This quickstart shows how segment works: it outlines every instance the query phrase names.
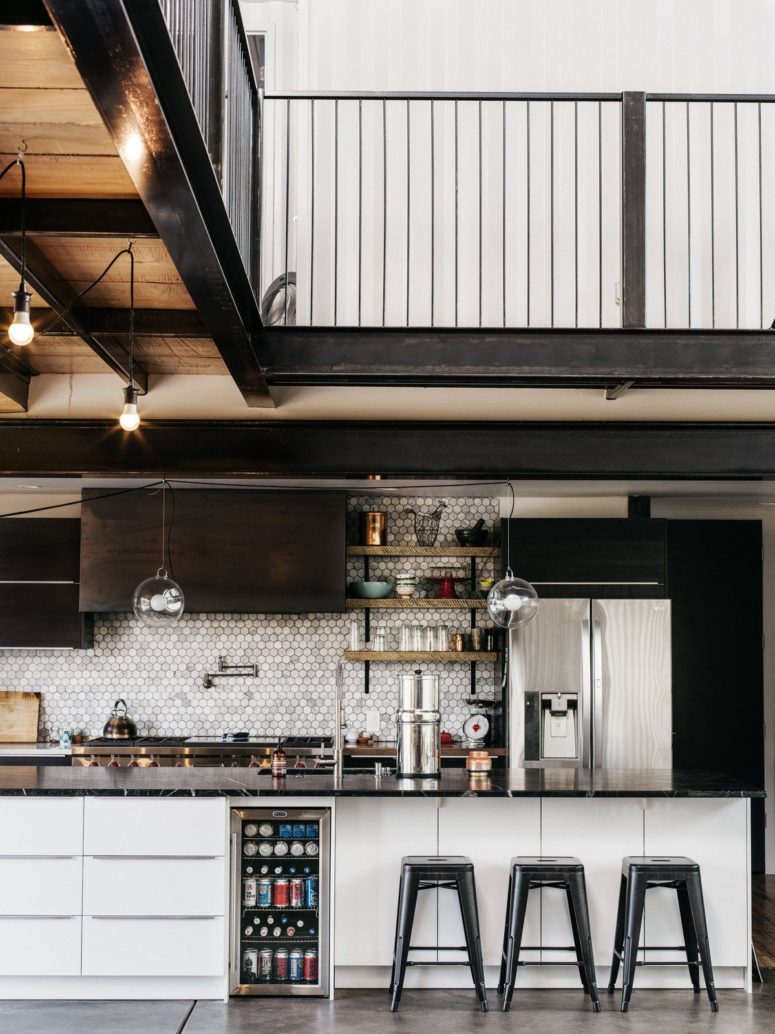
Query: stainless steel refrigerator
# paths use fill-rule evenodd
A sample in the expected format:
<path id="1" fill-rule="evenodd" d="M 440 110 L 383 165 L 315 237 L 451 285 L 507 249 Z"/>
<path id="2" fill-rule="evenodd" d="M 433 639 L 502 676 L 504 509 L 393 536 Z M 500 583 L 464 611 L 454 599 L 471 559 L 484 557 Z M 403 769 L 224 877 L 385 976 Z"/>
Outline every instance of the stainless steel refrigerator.
<path id="1" fill-rule="evenodd" d="M 578 599 L 542 599 L 537 617 L 527 625 L 510 633 L 508 660 L 509 704 L 510 767 L 672 768 L 671 617 L 669 599 Z"/>

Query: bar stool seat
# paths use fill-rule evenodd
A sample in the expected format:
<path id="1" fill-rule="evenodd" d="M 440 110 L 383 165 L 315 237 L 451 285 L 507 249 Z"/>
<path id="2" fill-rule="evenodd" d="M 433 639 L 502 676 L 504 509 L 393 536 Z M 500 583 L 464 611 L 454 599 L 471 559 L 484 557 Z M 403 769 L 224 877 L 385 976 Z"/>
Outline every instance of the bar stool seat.
<path id="1" fill-rule="evenodd" d="M 694 993 L 700 994 L 699 968 L 702 968 L 711 1009 L 714 1013 L 719 1007 L 714 983 L 701 880 L 700 866 L 690 858 L 682 856 L 625 856 L 623 861 L 612 964 L 607 993 L 613 994 L 620 963 L 623 967 L 621 1011 L 628 1012 L 636 967 L 642 965 L 675 965 L 671 962 L 650 962 L 636 958 L 639 951 L 652 950 L 685 952 Z M 658 886 L 676 889 L 684 940 L 683 946 L 639 946 L 646 891 Z"/>
<path id="2" fill-rule="evenodd" d="M 396 1012 L 400 1000 L 407 966 L 430 965 L 469 965 L 481 1010 L 487 1011 L 487 1003 L 473 864 L 467 856 L 412 856 L 402 857 L 393 963 L 390 990 L 390 1010 Z M 462 946 L 411 945 L 411 937 L 418 891 L 437 888 L 452 889 L 456 891 L 462 918 L 466 944 Z M 466 952 L 468 960 L 456 962 L 436 962 L 408 961 L 409 951 L 434 951 L 438 950 Z"/>
<path id="3" fill-rule="evenodd" d="M 600 1008 L 591 935 L 583 864 L 575 857 L 516 856 L 512 858 L 498 993 L 503 995 L 502 1011 L 509 1011 L 513 995 L 518 965 L 577 965 L 584 990 L 590 996 L 593 1010 L 599 1012 Z M 526 946 L 521 944 L 529 891 L 545 887 L 561 889 L 566 893 L 574 944 L 570 947 Z M 575 953 L 575 963 L 563 963 L 535 961 L 520 961 L 520 952 L 536 950 L 567 951 Z"/>

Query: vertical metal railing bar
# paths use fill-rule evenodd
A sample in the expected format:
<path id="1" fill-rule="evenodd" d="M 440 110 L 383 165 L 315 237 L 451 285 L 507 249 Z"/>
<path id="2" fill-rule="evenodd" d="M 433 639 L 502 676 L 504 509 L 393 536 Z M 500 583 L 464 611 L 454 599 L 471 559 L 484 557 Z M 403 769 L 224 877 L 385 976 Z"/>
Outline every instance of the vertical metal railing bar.
<path id="1" fill-rule="evenodd" d="M 667 179 L 666 170 L 667 166 L 666 155 L 666 106 L 663 100 L 662 105 L 662 247 L 664 328 L 668 327 L 667 266 Z"/>
<path id="2" fill-rule="evenodd" d="M 579 325 L 579 259 L 578 236 L 578 102 L 574 100 L 574 325 L 577 329 Z"/>
<path id="3" fill-rule="evenodd" d="M 386 109 L 386 102 L 383 98 L 382 103 L 383 156 L 383 236 L 382 275 L 382 326 L 386 326 L 386 269 L 387 247 L 387 136 Z"/>
<path id="4" fill-rule="evenodd" d="M 407 98 L 406 105 L 406 191 L 407 195 L 406 204 L 406 219 L 407 223 L 406 242 L 406 327 L 410 325 L 410 270 L 411 248 L 411 118 L 410 103 Z"/>
<path id="5" fill-rule="evenodd" d="M 432 98 L 430 102 L 430 290 L 431 312 L 431 327 L 435 326 L 435 102 Z"/>
<path id="6" fill-rule="evenodd" d="M 686 290 L 688 298 L 688 314 L 689 328 L 691 328 L 691 125 L 689 113 L 689 104 L 687 100 L 686 105 Z"/>
<path id="7" fill-rule="evenodd" d="M 454 103 L 454 318 L 454 326 L 458 327 L 459 317 L 459 222 L 459 173 L 458 169 L 459 149 L 458 99 Z"/>
<path id="8" fill-rule="evenodd" d="M 503 99 L 502 104 L 502 268 L 501 272 L 502 278 L 502 326 L 506 328 L 506 311 L 507 307 L 506 296 L 506 285 L 507 281 L 506 270 L 507 242 L 506 230 L 507 224 L 507 191 L 506 186 L 507 146 L 506 103 Z"/>
<path id="9" fill-rule="evenodd" d="M 362 99 L 359 99 L 358 104 L 358 279 L 357 302 L 357 318 L 358 326 L 361 326 L 362 318 L 362 204 L 363 182 L 363 146 L 362 123 Z"/>
<path id="10" fill-rule="evenodd" d="M 553 329 L 555 323 L 555 230 L 554 205 L 555 181 L 554 140 L 555 101 L 550 101 L 550 108 L 550 229 L 550 325 Z"/>
<path id="11" fill-rule="evenodd" d="M 526 292 L 526 325 L 530 328 L 531 304 L 531 149 L 531 103 L 529 99 L 526 103 L 526 146 L 525 150 L 526 160 Z"/>
<path id="12" fill-rule="evenodd" d="M 739 328 L 739 173 L 738 150 L 738 103 L 734 102 L 734 187 L 735 209 L 735 295 L 736 317 L 736 328 Z"/>
<path id="13" fill-rule="evenodd" d="M 315 99 L 313 98 L 310 104 L 310 172 L 311 194 L 310 203 L 311 207 L 310 218 L 310 319 L 310 325 L 314 325 L 314 279 L 315 257 L 315 185 Z"/>
<path id="14" fill-rule="evenodd" d="M 286 137 L 285 160 L 285 220 L 284 243 L 284 264 L 285 270 L 284 293 L 284 326 L 288 325 L 288 278 L 289 248 L 289 218 L 290 196 L 290 121 L 291 103 L 289 98 L 286 102 Z"/>
<path id="15" fill-rule="evenodd" d="M 479 99 L 477 112 L 478 118 L 478 233 L 479 237 L 478 244 L 478 325 L 482 327 L 482 301 L 483 279 L 483 226 L 482 193 L 482 103 Z"/>
<path id="16" fill-rule="evenodd" d="M 715 171 L 716 159 L 715 133 L 714 129 L 713 104 L 709 104 L 710 114 L 710 138 L 711 158 L 710 162 L 711 184 L 711 325 L 715 331 L 716 323 L 716 175 Z"/>
<path id="17" fill-rule="evenodd" d="M 603 167 L 602 158 L 602 102 L 598 101 L 598 294 L 599 326 L 602 327 L 603 321 L 603 216 L 603 178 L 602 171 Z"/>
<path id="18" fill-rule="evenodd" d="M 764 330 L 763 304 L 764 286 L 763 226 L 763 181 L 762 174 L 763 170 L 762 153 L 762 113 L 761 100 L 757 104 L 757 132 L 758 154 L 758 203 L 759 225 L 759 299 L 760 315 L 759 326 Z"/>
<path id="19" fill-rule="evenodd" d="M 334 283 L 333 315 L 335 327 L 338 323 L 338 215 L 339 189 L 338 185 L 339 175 L 339 99 L 334 101 L 334 234 L 334 261 L 333 265 Z"/>

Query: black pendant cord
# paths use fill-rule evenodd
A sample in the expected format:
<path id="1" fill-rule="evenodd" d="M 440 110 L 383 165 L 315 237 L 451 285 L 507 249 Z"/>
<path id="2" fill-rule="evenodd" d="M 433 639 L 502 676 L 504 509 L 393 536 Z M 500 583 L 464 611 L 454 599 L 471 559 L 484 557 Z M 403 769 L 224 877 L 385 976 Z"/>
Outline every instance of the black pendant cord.
<path id="1" fill-rule="evenodd" d="M 129 387 L 134 388 L 133 365 L 134 336 L 135 284 L 135 258 L 133 250 L 133 242 L 130 241 L 125 250 L 129 257 L 130 265 L 130 298 L 129 321 Z"/>
<path id="2" fill-rule="evenodd" d="M 19 166 L 21 177 L 20 206 L 21 259 L 21 267 L 19 292 L 26 292 L 26 225 L 25 221 L 26 207 L 26 167 L 20 150 L 17 157 L 7 164 L 0 172 L 0 181 L 15 166 Z"/>

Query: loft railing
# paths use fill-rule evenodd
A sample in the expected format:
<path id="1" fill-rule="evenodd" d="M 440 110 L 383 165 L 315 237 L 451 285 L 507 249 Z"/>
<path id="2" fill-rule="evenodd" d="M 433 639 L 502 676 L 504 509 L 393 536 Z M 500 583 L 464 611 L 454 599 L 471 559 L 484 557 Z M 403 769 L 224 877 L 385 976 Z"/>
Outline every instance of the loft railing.
<path id="1" fill-rule="evenodd" d="M 259 251 L 258 213 L 260 97 L 237 0 L 159 0 L 198 124 L 218 180 L 231 227 L 246 271 L 257 290 Z"/>
<path id="2" fill-rule="evenodd" d="M 292 284 L 276 311 L 281 322 L 320 326 L 758 328 L 769 326 L 775 313 L 775 111 L 774 97 L 614 94 L 273 93 L 264 98 L 263 239 L 262 286 Z"/>

